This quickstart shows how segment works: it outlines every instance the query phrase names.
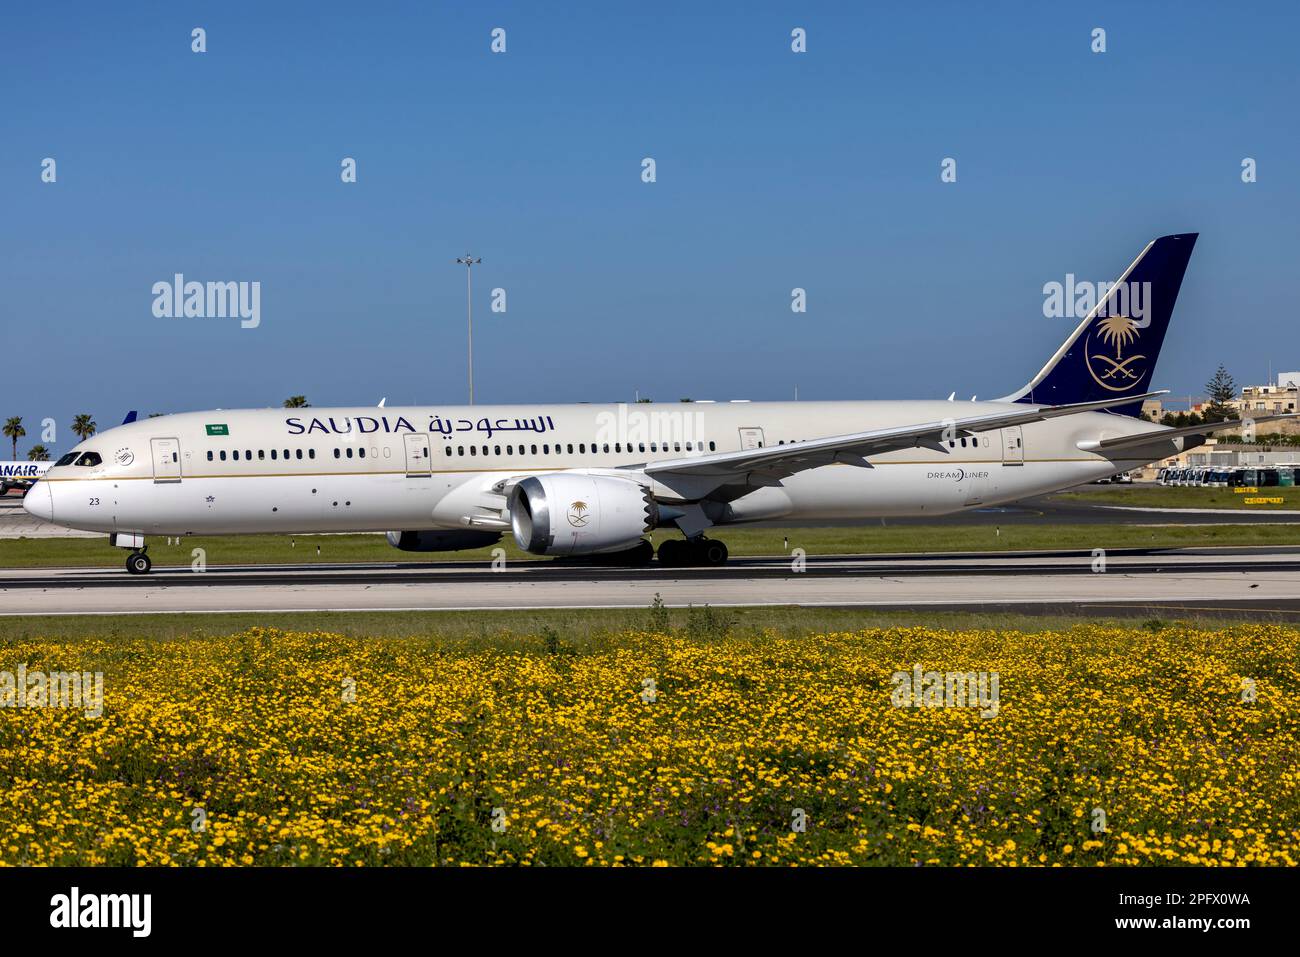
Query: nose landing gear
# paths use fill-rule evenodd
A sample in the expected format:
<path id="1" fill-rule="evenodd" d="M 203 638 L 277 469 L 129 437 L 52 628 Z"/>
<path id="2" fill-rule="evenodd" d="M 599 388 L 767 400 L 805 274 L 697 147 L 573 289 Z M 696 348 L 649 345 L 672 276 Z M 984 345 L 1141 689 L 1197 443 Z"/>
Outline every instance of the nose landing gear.
<path id="1" fill-rule="evenodd" d="M 670 567 L 720 566 L 726 563 L 729 553 L 725 543 L 700 536 L 696 538 L 684 540 L 670 539 L 661 544 L 658 551 L 659 564 Z"/>
<path id="2" fill-rule="evenodd" d="M 137 575 L 147 574 L 151 569 L 152 565 L 151 561 L 147 555 L 147 546 L 138 551 L 133 551 L 128 557 L 126 561 L 126 567 L 129 573 Z"/>

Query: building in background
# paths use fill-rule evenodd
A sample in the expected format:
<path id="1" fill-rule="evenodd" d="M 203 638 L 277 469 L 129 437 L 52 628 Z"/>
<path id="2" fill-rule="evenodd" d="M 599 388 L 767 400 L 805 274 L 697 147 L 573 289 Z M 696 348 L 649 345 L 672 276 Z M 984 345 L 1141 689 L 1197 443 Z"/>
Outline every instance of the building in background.
<path id="1" fill-rule="evenodd" d="M 1300 398 L 1300 385 L 1268 385 L 1264 386 L 1243 386 L 1241 397 L 1235 404 L 1242 415 L 1257 414 L 1269 414 L 1295 412 Z"/>
<path id="2" fill-rule="evenodd" d="M 1159 422 L 1164 413 L 1163 404 L 1160 399 L 1147 399 L 1142 402 L 1140 415 L 1152 421 Z"/>

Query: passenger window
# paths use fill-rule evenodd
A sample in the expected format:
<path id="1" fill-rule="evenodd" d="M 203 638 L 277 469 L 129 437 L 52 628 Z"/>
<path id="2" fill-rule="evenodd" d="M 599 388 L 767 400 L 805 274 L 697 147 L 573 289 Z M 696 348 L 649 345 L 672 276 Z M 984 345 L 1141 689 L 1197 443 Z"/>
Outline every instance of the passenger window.
<path id="1" fill-rule="evenodd" d="M 543 453 L 545 454 L 549 454 L 549 444 L 544 444 L 543 447 Z"/>
<path id="2" fill-rule="evenodd" d="M 227 460 L 227 453 L 225 450 L 221 450 L 219 454 L 220 460 L 224 462 Z"/>
<path id="3" fill-rule="evenodd" d="M 569 454 L 573 454 L 573 446 L 572 444 L 568 444 L 567 449 Z"/>
<path id="4" fill-rule="evenodd" d="M 506 450 L 507 455 L 513 455 L 513 445 L 507 445 Z"/>
<path id="5" fill-rule="evenodd" d="M 715 448 L 715 442 L 710 440 L 709 445 L 709 450 L 714 452 Z"/>
<path id="6" fill-rule="evenodd" d="M 644 443 L 639 443 L 638 448 L 641 453 L 643 453 L 646 451 L 646 447 Z"/>
<path id="7" fill-rule="evenodd" d="M 531 445 L 531 454 L 537 454 L 537 447 L 534 443 L 534 445 Z"/>
<path id="8" fill-rule="evenodd" d="M 207 453 L 207 461 L 214 461 L 214 454 L 210 449 Z"/>
<path id="9" fill-rule="evenodd" d="M 265 461 L 265 450 L 260 450 L 259 448 L 258 453 L 258 457 L 259 461 Z"/>
<path id="10" fill-rule="evenodd" d="M 341 452 L 339 448 L 335 446 L 334 450 L 334 457 L 338 460 L 341 456 Z"/>
<path id="11" fill-rule="evenodd" d="M 346 450 L 346 457 L 350 459 L 354 457 L 354 452 L 353 448 L 349 447 Z"/>
<path id="12" fill-rule="evenodd" d="M 308 449 L 308 459 L 315 459 L 315 452 L 314 448 Z"/>
<path id="13" fill-rule="evenodd" d="M 443 448 L 445 448 L 445 452 L 447 456 L 451 456 L 453 452 L 453 447 L 447 446 Z"/>
<path id="14" fill-rule="evenodd" d="M 476 447 L 470 445 L 469 450 L 471 456 L 476 456 L 477 452 Z"/>
<path id="15" fill-rule="evenodd" d="M 579 443 L 579 454 L 585 454 L 585 443 Z"/>
<path id="16" fill-rule="evenodd" d="M 493 447 L 494 454 L 499 456 L 501 453 L 501 448 L 499 445 Z"/>
<path id="17" fill-rule="evenodd" d="M 357 452 L 359 458 L 366 458 L 366 447 L 360 447 Z"/>
<path id="18" fill-rule="evenodd" d="M 238 461 L 240 457 L 239 450 L 235 449 L 237 450 L 232 450 L 232 460 Z"/>

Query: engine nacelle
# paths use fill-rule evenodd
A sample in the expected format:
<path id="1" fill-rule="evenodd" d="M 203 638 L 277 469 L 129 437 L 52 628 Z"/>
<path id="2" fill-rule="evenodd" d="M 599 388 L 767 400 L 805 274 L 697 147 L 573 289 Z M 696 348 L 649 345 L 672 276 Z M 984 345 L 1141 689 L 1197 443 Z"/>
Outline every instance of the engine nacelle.
<path id="1" fill-rule="evenodd" d="M 403 551 L 420 552 L 434 552 L 451 551 L 487 547 L 499 541 L 501 533 L 475 530 L 428 530 L 420 531 L 387 532 L 386 536 L 390 545 Z"/>
<path id="2" fill-rule="evenodd" d="M 513 533 L 519 547 L 534 554 L 553 555 L 576 555 L 621 550 L 634 546 L 658 521 L 658 509 L 648 489 L 634 481 L 619 478 L 568 473 L 553 473 L 523 478 L 511 489 L 509 511 Z"/>

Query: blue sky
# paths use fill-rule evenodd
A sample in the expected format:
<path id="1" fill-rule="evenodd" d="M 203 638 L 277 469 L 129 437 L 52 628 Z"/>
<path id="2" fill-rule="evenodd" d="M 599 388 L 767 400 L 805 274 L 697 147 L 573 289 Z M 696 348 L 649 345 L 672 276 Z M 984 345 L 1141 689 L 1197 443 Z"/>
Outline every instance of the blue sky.
<path id="1" fill-rule="evenodd" d="M 86 410 L 107 427 L 133 407 L 144 412 L 274 405 L 298 392 L 317 405 L 464 401 L 465 275 L 452 261 L 468 249 L 485 260 L 475 271 L 476 394 L 480 402 L 714 398 L 863 398 L 1002 395 L 1028 380 L 1073 324 L 1042 316 L 1042 285 L 1071 273 L 1090 280 L 1113 280 L 1147 240 L 1168 232 L 1201 231 L 1154 385 L 1197 393 L 1221 360 L 1242 384 L 1300 365 L 1300 329 L 1293 304 L 1300 219 L 1298 7 L 1187 3 L 820 4 L 56 3 L 6 6 L 0 41 L 0 271 L 5 352 L 1 414 L 66 422 Z M 180 272 L 188 279 L 261 282 L 261 327 L 244 331 L 235 320 L 155 318 L 151 286 Z M 507 289 L 507 313 L 488 312 L 490 288 Z M 1259 182 L 1241 183 L 1241 158 L 1257 159 Z M 205 27 L 209 52 L 191 53 L 190 30 Z M 792 28 L 807 29 L 808 53 L 790 52 Z M 958 182 L 940 183 L 942 158 L 957 159 Z M 791 313 L 791 288 L 807 289 L 808 312 Z M 1107 53 L 1090 52 L 1090 30 L 1107 29 Z M 341 183 L 340 161 L 356 158 L 358 183 Z M 506 29 L 507 53 L 489 52 L 492 28 Z M 43 158 L 57 159 L 58 183 L 40 182 Z M 641 159 L 656 159 L 657 183 L 641 182 Z"/>

